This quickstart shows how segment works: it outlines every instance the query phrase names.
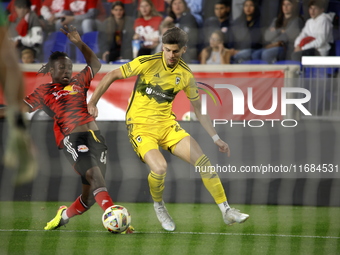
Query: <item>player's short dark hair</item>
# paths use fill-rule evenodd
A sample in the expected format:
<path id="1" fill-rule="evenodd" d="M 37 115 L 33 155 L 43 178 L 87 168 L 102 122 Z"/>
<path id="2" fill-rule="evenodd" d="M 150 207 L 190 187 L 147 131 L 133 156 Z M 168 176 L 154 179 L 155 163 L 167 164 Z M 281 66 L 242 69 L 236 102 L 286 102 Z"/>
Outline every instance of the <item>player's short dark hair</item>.
<path id="1" fill-rule="evenodd" d="M 48 73 L 51 67 L 56 60 L 61 57 L 67 57 L 68 59 L 68 55 L 64 52 L 56 51 L 54 53 L 53 51 L 49 58 L 49 61 L 39 69 L 38 73 L 42 73 L 44 74 Z"/>
<path id="2" fill-rule="evenodd" d="M 177 27 L 173 27 L 171 28 L 170 28 L 163 34 L 162 39 L 162 43 L 165 44 L 178 44 L 179 48 L 181 48 L 187 45 L 188 41 L 188 36 L 186 32 L 181 29 Z"/>
<path id="3" fill-rule="evenodd" d="M 15 6 L 19 8 L 23 8 L 30 9 L 31 7 L 31 1 L 29 0 L 15 0 L 14 5 Z"/>

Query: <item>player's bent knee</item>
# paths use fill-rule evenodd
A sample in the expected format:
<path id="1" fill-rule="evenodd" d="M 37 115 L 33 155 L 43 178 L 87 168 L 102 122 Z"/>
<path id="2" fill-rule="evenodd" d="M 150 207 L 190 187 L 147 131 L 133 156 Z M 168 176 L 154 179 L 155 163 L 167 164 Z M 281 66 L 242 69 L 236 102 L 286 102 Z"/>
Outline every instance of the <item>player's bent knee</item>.
<path id="1" fill-rule="evenodd" d="M 156 166 L 158 167 L 154 167 L 150 170 L 153 172 L 159 175 L 162 175 L 166 173 L 167 169 L 167 164 L 165 163 L 163 164 Z"/>
<path id="2" fill-rule="evenodd" d="M 95 188 L 105 186 L 105 182 L 99 167 L 92 167 L 86 171 L 86 179 L 90 184 L 92 188 Z"/>

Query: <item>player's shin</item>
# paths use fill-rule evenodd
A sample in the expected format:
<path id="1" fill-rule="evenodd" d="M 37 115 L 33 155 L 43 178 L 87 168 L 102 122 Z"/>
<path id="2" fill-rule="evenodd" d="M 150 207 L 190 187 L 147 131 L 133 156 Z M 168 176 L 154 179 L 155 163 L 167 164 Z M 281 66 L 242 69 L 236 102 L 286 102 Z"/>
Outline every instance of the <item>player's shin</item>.
<path id="1" fill-rule="evenodd" d="M 148 181 L 152 198 L 155 202 L 161 202 L 162 200 L 163 193 L 164 187 L 164 182 L 166 174 L 167 173 L 161 174 L 157 174 L 152 171 L 151 170 L 148 176 Z"/>
<path id="2" fill-rule="evenodd" d="M 202 180 L 206 188 L 210 193 L 214 199 L 217 204 L 220 204 L 226 202 L 227 198 L 226 197 L 225 192 L 219 177 L 215 170 L 211 166 L 210 160 L 209 159 L 206 155 L 202 155 L 195 163 L 195 167 L 199 167 Z"/>
<path id="3" fill-rule="evenodd" d="M 110 196 L 107 191 L 106 187 L 100 187 L 93 191 L 93 194 L 95 199 L 98 204 L 104 211 L 109 207 L 114 205 Z"/>
<path id="4" fill-rule="evenodd" d="M 80 215 L 87 211 L 90 207 L 85 204 L 82 199 L 82 196 L 80 195 L 67 209 L 64 213 L 63 211 L 62 217 L 65 221 L 66 220 L 73 217 L 77 215 Z"/>

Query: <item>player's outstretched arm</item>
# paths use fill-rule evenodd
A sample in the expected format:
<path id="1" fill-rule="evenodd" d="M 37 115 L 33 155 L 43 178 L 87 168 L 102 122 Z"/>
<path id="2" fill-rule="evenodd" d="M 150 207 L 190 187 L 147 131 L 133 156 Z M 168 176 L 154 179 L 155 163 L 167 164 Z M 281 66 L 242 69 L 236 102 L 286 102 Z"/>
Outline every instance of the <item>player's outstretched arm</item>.
<path id="1" fill-rule="evenodd" d="M 203 127 L 213 139 L 215 144 L 219 147 L 219 151 L 225 153 L 227 153 L 228 157 L 230 156 L 230 150 L 228 144 L 223 141 L 223 140 L 219 138 L 216 131 L 211 122 L 211 120 L 209 114 L 203 115 L 201 113 L 201 101 L 199 100 L 194 100 L 196 101 L 191 101 L 192 106 L 194 107 L 194 111 L 196 115 L 197 118 L 200 122 Z"/>
<path id="2" fill-rule="evenodd" d="M 59 30 L 64 33 L 72 43 L 76 45 L 82 53 L 85 59 L 87 64 L 92 68 L 93 74 L 95 74 L 100 70 L 101 66 L 101 64 L 98 58 L 94 52 L 83 42 L 78 32 L 75 27 L 71 25 L 69 26 L 65 25 L 64 27 Z"/>
<path id="3" fill-rule="evenodd" d="M 124 78 L 120 69 L 118 68 L 107 73 L 99 83 L 96 88 L 89 102 L 88 103 L 88 111 L 92 116 L 97 117 L 98 115 L 98 110 L 96 106 L 100 98 L 106 91 L 112 83 L 116 80 Z"/>

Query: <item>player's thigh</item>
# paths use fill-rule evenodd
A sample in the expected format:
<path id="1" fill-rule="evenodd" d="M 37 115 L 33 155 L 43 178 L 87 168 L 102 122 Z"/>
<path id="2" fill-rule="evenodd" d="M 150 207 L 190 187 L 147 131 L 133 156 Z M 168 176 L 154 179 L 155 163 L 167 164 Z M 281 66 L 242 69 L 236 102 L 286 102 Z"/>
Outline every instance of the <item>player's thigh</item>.
<path id="1" fill-rule="evenodd" d="M 87 181 L 86 174 L 88 170 L 94 167 L 99 167 L 103 176 L 105 176 L 106 164 L 106 157 L 104 162 L 102 155 L 106 156 L 106 152 L 107 148 L 104 142 L 98 139 L 97 136 L 100 137 L 100 131 L 95 131 L 96 138 L 92 133 L 88 132 L 74 133 L 69 135 L 64 138 L 64 146 L 63 151 L 66 157 L 73 167 L 76 172 L 81 175 L 82 183 L 87 185 L 91 184 Z"/>
<path id="2" fill-rule="evenodd" d="M 157 129 L 148 128 L 148 126 L 144 125 L 128 125 L 128 134 L 130 142 L 134 150 L 139 157 L 143 162 L 145 162 L 144 157 L 147 152 L 151 150 L 158 150 L 159 146 L 158 145 L 158 138 L 156 134 L 157 133 Z"/>
<path id="3" fill-rule="evenodd" d="M 157 174 L 163 174 L 166 172 L 167 168 L 167 163 L 164 157 L 161 152 L 157 149 L 151 149 L 153 150 L 149 150 L 144 156 L 144 159 L 145 163 L 149 166 L 150 170 L 156 173 Z"/>
<path id="4" fill-rule="evenodd" d="M 203 155 L 203 152 L 200 146 L 195 139 L 190 136 L 186 136 L 180 141 L 176 144 L 174 148 L 172 153 L 176 156 L 189 163 L 193 165 L 195 165 L 196 161 Z"/>
<path id="5" fill-rule="evenodd" d="M 106 172 L 107 158 L 107 149 L 108 149 L 106 144 L 105 139 L 100 133 L 100 131 L 94 131 L 93 136 L 90 137 L 89 142 L 89 146 L 91 153 L 91 163 L 89 166 L 95 167 L 98 166 L 103 177 L 105 177 Z M 95 161 L 93 163 L 93 161 L 95 157 Z"/>
<path id="6" fill-rule="evenodd" d="M 179 142 L 186 137 L 191 136 L 175 121 L 169 121 L 168 123 L 164 123 L 160 128 L 161 132 L 160 141 L 160 146 L 165 150 L 169 150 L 172 154 L 174 149 Z"/>

